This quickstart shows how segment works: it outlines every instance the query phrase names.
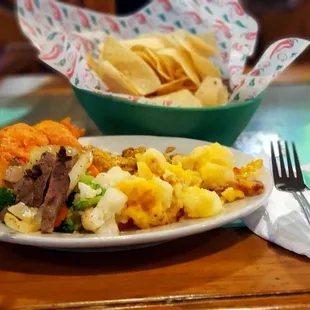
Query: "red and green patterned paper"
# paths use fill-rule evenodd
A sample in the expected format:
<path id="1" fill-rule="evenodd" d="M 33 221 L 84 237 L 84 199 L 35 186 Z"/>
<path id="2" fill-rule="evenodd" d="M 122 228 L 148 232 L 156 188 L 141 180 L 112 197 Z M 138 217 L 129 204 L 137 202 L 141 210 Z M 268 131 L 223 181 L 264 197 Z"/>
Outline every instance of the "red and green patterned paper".
<path id="1" fill-rule="evenodd" d="M 73 85 L 80 88 L 120 97 L 139 102 L 150 103 L 144 98 L 116 94 L 109 92 L 106 86 L 96 74 L 89 68 L 85 57 L 90 50 L 96 53 L 99 44 L 103 41 L 106 35 L 112 35 L 118 38 L 132 38 L 140 34 L 157 31 L 167 33 L 181 28 L 194 33 L 204 33 L 213 31 L 216 36 L 221 53 L 219 56 L 213 58 L 214 63 L 220 68 L 223 78 L 229 79 L 233 92 L 230 103 L 239 102 L 258 96 L 270 83 L 273 79 L 298 57 L 303 50 L 309 45 L 309 41 L 296 38 L 280 40 L 269 47 L 255 67 L 249 74 L 243 75 L 246 60 L 254 51 L 258 30 L 257 23 L 245 13 L 237 0 L 154 0 L 138 12 L 125 17 L 119 17 L 100 13 L 61 3 L 54 0 L 17 0 L 18 18 L 21 28 L 25 34 L 39 50 L 39 58 L 53 68 L 67 77 Z M 162 105 L 177 106 L 177 102 L 163 101 Z"/>

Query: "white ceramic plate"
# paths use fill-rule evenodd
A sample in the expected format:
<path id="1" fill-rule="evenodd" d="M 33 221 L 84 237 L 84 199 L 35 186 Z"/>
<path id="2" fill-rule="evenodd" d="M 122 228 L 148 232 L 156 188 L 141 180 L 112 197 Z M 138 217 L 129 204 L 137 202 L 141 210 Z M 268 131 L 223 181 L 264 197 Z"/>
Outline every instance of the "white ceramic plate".
<path id="1" fill-rule="evenodd" d="M 261 178 L 267 189 L 262 195 L 241 200 L 227 205 L 224 211 L 220 215 L 206 219 L 184 220 L 180 222 L 148 230 L 141 230 L 122 233 L 118 236 L 110 237 L 99 237 L 95 235 L 87 234 L 61 234 L 55 233 L 48 235 L 44 235 L 39 233 L 27 234 L 21 234 L 13 231 L 1 223 L 0 226 L 0 240 L 6 242 L 28 245 L 47 248 L 70 250 L 106 250 L 111 251 L 129 249 L 144 246 L 148 246 L 207 231 L 221 226 L 234 221 L 247 215 L 259 208 L 265 203 L 271 193 L 273 186 L 272 177 L 266 168 Z M 167 146 L 175 146 L 177 152 L 184 153 L 188 153 L 196 147 L 207 143 L 203 141 L 179 138 L 147 136 L 104 136 L 102 137 L 90 137 L 82 138 L 81 141 L 84 145 L 91 144 L 109 151 L 119 153 L 125 148 L 143 146 L 156 148 L 164 152 Z M 237 150 L 232 149 L 237 165 L 244 165 L 254 158 Z"/>

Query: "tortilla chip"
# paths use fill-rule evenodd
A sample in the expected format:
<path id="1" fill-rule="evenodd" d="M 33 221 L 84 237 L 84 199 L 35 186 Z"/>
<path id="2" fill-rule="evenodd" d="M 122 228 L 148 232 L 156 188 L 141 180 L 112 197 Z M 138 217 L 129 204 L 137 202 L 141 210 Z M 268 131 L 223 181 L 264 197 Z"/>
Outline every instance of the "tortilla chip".
<path id="1" fill-rule="evenodd" d="M 160 40 L 161 44 L 165 45 L 164 46 L 163 48 L 169 48 L 174 47 L 174 43 L 173 45 L 169 36 L 169 34 L 164 34 L 156 32 L 152 33 L 149 33 L 140 35 L 140 38 L 155 38 L 159 40 Z"/>
<path id="2" fill-rule="evenodd" d="M 181 68 L 179 68 L 175 70 L 174 75 L 174 79 L 180 79 L 184 77 L 188 77 L 187 76 L 183 69 Z"/>
<path id="3" fill-rule="evenodd" d="M 104 61 L 99 63 L 98 68 L 99 75 L 107 86 L 111 92 L 120 93 L 137 96 L 140 95 L 138 91 L 128 78 L 124 75 L 118 70 L 112 64 L 107 61 Z"/>
<path id="4" fill-rule="evenodd" d="M 213 46 L 213 45 L 207 43 L 203 40 L 197 36 L 185 31 L 186 30 L 178 30 L 172 33 L 172 37 L 178 42 L 182 41 L 185 42 L 193 49 L 199 54 L 204 57 L 209 57 L 216 54 L 220 54 L 218 48 Z"/>
<path id="5" fill-rule="evenodd" d="M 217 78 L 215 78 L 207 77 L 202 83 L 196 92 L 195 95 L 201 102 L 203 106 L 209 106 L 209 107 L 222 105 L 228 102 L 228 91 L 226 86 L 222 83 L 221 79 Z"/>
<path id="6" fill-rule="evenodd" d="M 197 91 L 197 87 L 192 81 L 187 78 L 188 79 L 184 81 L 183 86 L 184 88 L 189 90 L 194 93 L 195 92 Z"/>
<path id="7" fill-rule="evenodd" d="M 187 77 L 182 77 L 182 78 L 178 80 L 174 80 L 162 85 L 157 89 L 156 94 L 158 96 L 165 95 L 179 90 L 183 88 L 184 88 L 184 83 L 189 80 L 188 79 Z"/>
<path id="8" fill-rule="evenodd" d="M 164 55 L 169 56 L 175 60 L 182 68 L 187 76 L 198 86 L 200 85 L 200 81 L 199 77 L 196 72 L 193 62 L 188 52 L 183 49 L 179 48 L 169 48 L 158 51 L 158 53 Z"/>
<path id="9" fill-rule="evenodd" d="M 150 100 L 156 103 L 160 104 L 165 100 L 167 100 L 172 101 L 178 104 L 182 107 L 200 107 L 202 106 L 200 100 L 193 95 L 190 91 L 186 89 L 183 89 L 166 95 L 155 97 L 154 97 Z"/>
<path id="10" fill-rule="evenodd" d="M 209 32 L 207 33 L 203 33 L 197 34 L 197 38 L 198 37 L 202 40 L 207 44 L 214 47 L 214 54 L 216 55 L 220 53 L 218 46 L 216 37 L 214 33 L 213 32 Z"/>
<path id="11" fill-rule="evenodd" d="M 195 67 L 202 81 L 203 80 L 208 76 L 221 78 L 221 74 L 219 68 L 214 65 L 208 58 L 203 57 L 197 53 L 193 51 L 189 51 L 193 61 Z"/>
<path id="12" fill-rule="evenodd" d="M 139 45 L 132 48 L 132 50 L 138 54 L 142 59 L 148 63 L 161 79 L 166 80 L 171 80 L 171 78 L 168 73 L 161 59 L 156 52 L 149 48 Z"/>
<path id="13" fill-rule="evenodd" d="M 196 51 L 190 43 L 183 38 L 179 38 L 178 42 L 183 49 L 184 49 L 190 54 L 196 70 L 199 75 L 200 79 L 203 80 L 208 76 L 215 77 L 220 77 L 221 75 L 220 70 L 206 57 L 204 57 L 197 53 Z"/>
<path id="14" fill-rule="evenodd" d="M 98 69 L 98 65 L 93 56 L 91 51 L 90 51 L 87 56 L 87 62 L 90 68 L 100 76 L 99 70 Z"/>
<path id="15" fill-rule="evenodd" d="M 150 37 L 140 38 L 139 37 L 135 39 L 125 40 L 120 41 L 120 43 L 130 49 L 138 45 L 143 46 L 147 48 L 149 48 L 153 50 L 157 50 L 161 49 L 166 48 L 165 44 L 163 44 L 162 40 L 158 38 L 154 37 Z"/>
<path id="16" fill-rule="evenodd" d="M 182 77 L 185 77 L 185 75 L 184 71 L 179 63 L 178 63 L 170 56 L 158 53 L 157 54 L 166 70 L 167 71 L 170 78 L 172 81 L 175 77 L 176 79 L 175 72 L 178 70 L 182 72 Z M 181 77 L 181 75 L 178 76 Z"/>
<path id="17" fill-rule="evenodd" d="M 102 52 L 104 48 L 104 43 L 100 43 L 98 47 L 100 52 Z"/>
<path id="18" fill-rule="evenodd" d="M 145 52 L 143 47 L 139 46 L 135 46 L 132 50 L 147 63 L 147 64 L 153 68 L 156 68 L 156 62 L 149 54 Z"/>
<path id="19" fill-rule="evenodd" d="M 140 95 L 146 95 L 152 93 L 158 89 L 161 83 L 155 72 L 150 68 L 151 67 L 137 55 L 132 51 L 121 44 L 114 38 L 110 36 L 107 36 L 104 43 L 104 48 L 102 52 L 104 60 L 110 63 L 118 70 L 131 81 L 132 85 L 137 89 Z"/>

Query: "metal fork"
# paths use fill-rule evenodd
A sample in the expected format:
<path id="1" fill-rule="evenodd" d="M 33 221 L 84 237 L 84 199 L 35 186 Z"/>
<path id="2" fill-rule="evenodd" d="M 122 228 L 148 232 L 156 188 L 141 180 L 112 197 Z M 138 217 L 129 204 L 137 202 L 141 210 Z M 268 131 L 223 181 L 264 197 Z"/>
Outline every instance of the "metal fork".
<path id="1" fill-rule="evenodd" d="M 307 188 L 304 181 L 300 164 L 295 144 L 292 143 L 293 156 L 295 165 L 292 161 L 287 141 L 284 142 L 287 162 L 287 165 L 285 165 L 284 156 L 282 150 L 280 141 L 277 142 L 278 148 L 280 164 L 280 174 L 279 171 L 275 154 L 275 149 L 273 143 L 271 143 L 271 155 L 273 175 L 275 186 L 280 191 L 290 192 L 299 203 L 303 210 L 310 226 L 310 204 L 307 200 L 303 193 L 303 191 Z"/>

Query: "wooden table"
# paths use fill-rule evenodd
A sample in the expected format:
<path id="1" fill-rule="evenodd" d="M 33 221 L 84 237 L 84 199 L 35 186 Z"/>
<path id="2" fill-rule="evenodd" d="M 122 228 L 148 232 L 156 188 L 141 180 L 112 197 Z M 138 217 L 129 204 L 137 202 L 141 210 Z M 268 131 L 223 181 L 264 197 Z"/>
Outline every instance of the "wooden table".
<path id="1" fill-rule="evenodd" d="M 310 308 L 310 270 L 308 258 L 297 255 L 265 241 L 253 234 L 246 228 L 223 228 L 154 247 L 126 252 L 102 253 L 78 253 L 58 252 L 15 245 L 0 243 L 0 309 L 18 308 L 23 309 L 150 309 L 259 309 L 303 309 Z M 43 118 L 58 119 L 70 114 L 76 124 L 87 127 L 87 134 L 98 134 L 98 130 L 77 103 L 64 79 L 51 76 L 33 76 L 31 77 L 14 77 L 0 81 L 0 127 L 18 121 L 34 123 Z M 286 130 L 300 139 L 308 137 L 304 133 L 310 124 L 309 113 L 310 90 L 308 85 L 298 85 L 308 82 L 307 73 L 301 74 L 295 68 L 288 72 L 302 78 L 295 87 L 288 83 L 296 82 L 295 78 L 287 75 L 268 91 L 258 112 L 235 145 L 240 148 L 252 148 L 251 144 L 263 139 L 274 132 L 285 135 Z M 271 121 L 276 113 L 282 113 L 282 123 Z M 290 121 L 297 110 L 299 122 L 296 126 Z M 304 151 L 303 161 L 310 160 Z M 252 138 L 245 143 L 245 139 L 250 133 Z M 290 109 L 294 103 L 296 109 Z"/>

